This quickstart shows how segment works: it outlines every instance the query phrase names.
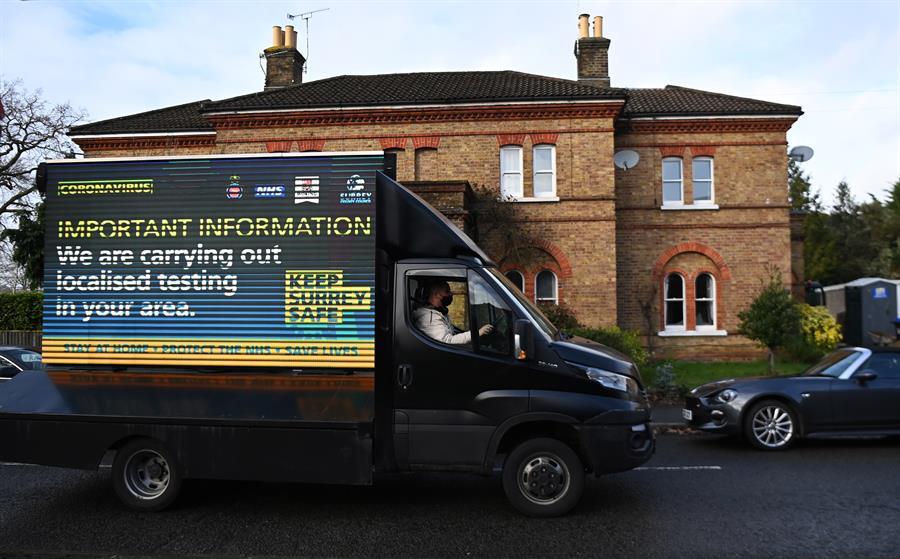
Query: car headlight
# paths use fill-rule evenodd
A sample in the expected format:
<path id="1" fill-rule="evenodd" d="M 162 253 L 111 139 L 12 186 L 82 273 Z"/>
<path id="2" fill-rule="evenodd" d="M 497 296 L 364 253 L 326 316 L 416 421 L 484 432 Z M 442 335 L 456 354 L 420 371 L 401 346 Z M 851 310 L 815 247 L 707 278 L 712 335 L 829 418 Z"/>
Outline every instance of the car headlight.
<path id="1" fill-rule="evenodd" d="M 633 378 L 615 373 L 594 368 L 588 367 L 583 369 L 587 377 L 592 380 L 608 388 L 634 394 L 639 393 L 639 388 L 637 383 Z"/>
<path id="2" fill-rule="evenodd" d="M 716 399 L 723 403 L 727 403 L 735 399 L 737 395 L 737 391 L 732 389 L 726 389 L 719 393 Z"/>

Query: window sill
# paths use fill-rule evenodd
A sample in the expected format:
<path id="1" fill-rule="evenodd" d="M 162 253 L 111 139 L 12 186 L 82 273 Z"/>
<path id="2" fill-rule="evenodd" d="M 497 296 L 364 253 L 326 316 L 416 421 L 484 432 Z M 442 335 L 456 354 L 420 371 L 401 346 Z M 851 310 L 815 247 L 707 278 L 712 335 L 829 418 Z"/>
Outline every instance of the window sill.
<path id="1" fill-rule="evenodd" d="M 716 204 L 693 204 L 689 205 L 679 204 L 669 204 L 660 206 L 660 210 L 718 210 L 719 206 Z"/>
<path id="2" fill-rule="evenodd" d="M 560 198 L 557 196 L 552 197 L 527 197 L 515 198 L 513 201 L 517 203 L 528 203 L 551 202 L 559 202 Z"/>
<path id="3" fill-rule="evenodd" d="M 658 337 L 723 337 L 728 335 L 727 331 L 723 330 L 694 330 L 690 331 L 686 330 L 665 330 L 657 333 Z"/>

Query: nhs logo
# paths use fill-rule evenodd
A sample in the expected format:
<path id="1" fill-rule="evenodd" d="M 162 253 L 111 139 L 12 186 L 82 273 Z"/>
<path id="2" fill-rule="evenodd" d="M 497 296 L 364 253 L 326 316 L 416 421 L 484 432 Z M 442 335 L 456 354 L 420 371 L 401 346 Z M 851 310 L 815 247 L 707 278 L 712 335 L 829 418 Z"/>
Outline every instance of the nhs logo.
<path id="1" fill-rule="evenodd" d="M 261 184 L 259 185 L 255 185 L 254 190 L 254 197 L 259 198 L 284 198 L 286 195 L 286 188 L 284 184 Z"/>

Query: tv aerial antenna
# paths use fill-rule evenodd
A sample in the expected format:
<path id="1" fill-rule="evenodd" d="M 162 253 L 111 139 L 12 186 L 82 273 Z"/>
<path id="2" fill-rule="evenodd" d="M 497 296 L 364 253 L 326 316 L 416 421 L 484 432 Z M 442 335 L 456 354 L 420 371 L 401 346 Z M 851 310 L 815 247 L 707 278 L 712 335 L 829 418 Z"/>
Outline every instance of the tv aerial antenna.
<path id="1" fill-rule="evenodd" d="M 331 8 L 325 8 L 297 14 L 287 14 L 288 19 L 293 20 L 299 17 L 303 20 L 305 25 L 306 45 L 306 58 L 307 64 L 304 64 L 303 70 L 304 74 L 308 72 L 309 48 L 309 21 L 313 14 L 321 12 L 327 11 Z"/>

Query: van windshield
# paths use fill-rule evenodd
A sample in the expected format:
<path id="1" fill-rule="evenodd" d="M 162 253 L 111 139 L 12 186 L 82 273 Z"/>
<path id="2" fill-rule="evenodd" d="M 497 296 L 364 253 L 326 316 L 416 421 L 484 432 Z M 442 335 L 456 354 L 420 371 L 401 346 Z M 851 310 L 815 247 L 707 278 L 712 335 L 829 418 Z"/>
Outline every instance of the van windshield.
<path id="1" fill-rule="evenodd" d="M 488 272 L 502 284 L 506 289 L 507 293 L 518 301 L 524 309 L 530 316 L 532 322 L 542 331 L 552 339 L 558 339 L 559 335 L 559 331 L 537 306 L 521 293 L 518 288 L 507 278 L 495 268 L 488 268 Z"/>

